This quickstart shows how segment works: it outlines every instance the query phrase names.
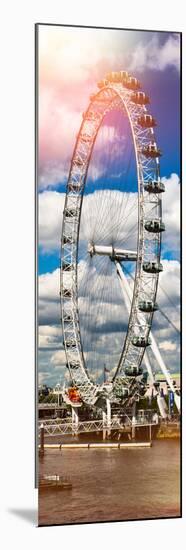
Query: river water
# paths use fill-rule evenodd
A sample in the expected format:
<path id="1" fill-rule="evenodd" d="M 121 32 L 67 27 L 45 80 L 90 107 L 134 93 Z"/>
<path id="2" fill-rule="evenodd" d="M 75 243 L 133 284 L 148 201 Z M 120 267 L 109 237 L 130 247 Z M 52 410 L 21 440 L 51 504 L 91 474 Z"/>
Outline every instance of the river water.
<path id="1" fill-rule="evenodd" d="M 151 448 L 120 449 L 66 449 L 62 450 L 54 449 L 46 449 L 44 458 L 40 459 L 39 466 L 40 475 L 47 474 L 56 474 L 70 477 L 73 485 L 72 490 L 57 491 L 53 490 L 43 492 L 39 494 L 39 525 L 65 524 L 117 520 L 123 520 L 168 517 L 180 517 L 180 441 L 173 440 L 154 440 Z"/>

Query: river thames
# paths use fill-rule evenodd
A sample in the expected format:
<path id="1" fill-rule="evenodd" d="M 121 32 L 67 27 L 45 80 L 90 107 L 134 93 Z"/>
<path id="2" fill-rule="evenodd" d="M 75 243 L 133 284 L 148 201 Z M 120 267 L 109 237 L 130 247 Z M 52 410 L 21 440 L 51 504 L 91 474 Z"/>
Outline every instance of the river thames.
<path id="1" fill-rule="evenodd" d="M 66 449 L 62 450 L 54 449 L 46 449 L 44 458 L 40 459 L 39 466 L 40 475 L 47 474 L 55 474 L 70 477 L 73 486 L 72 490 L 56 491 L 44 491 L 39 494 L 39 525 L 66 524 L 103 521 L 111 521 L 137 519 L 169 517 L 180 517 L 180 444 L 179 440 L 154 440 L 151 448 L 120 449 Z"/>

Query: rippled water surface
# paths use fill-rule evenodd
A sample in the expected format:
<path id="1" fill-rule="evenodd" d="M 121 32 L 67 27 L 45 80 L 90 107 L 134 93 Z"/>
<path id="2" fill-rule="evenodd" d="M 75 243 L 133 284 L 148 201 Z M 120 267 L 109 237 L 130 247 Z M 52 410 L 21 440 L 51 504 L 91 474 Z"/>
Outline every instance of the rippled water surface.
<path id="1" fill-rule="evenodd" d="M 73 485 L 72 490 L 56 491 L 44 491 L 39 496 L 39 525 L 62 524 L 131 519 L 166 517 L 180 516 L 180 445 L 178 440 L 154 441 L 151 448 L 121 449 L 82 449 L 46 450 L 44 458 L 40 460 L 40 474 L 57 474 L 70 477 Z"/>

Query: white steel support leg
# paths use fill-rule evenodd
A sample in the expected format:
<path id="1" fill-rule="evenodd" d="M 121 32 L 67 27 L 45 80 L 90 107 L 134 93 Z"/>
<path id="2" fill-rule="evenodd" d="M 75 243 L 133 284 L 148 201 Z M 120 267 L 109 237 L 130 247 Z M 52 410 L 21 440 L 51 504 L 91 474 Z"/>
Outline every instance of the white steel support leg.
<path id="1" fill-rule="evenodd" d="M 132 439 L 135 439 L 135 432 L 136 416 L 136 402 L 134 402 L 132 408 Z"/>
<path id="2" fill-rule="evenodd" d="M 77 434 L 78 430 L 79 419 L 77 409 L 78 408 L 72 407 L 72 432 L 73 434 Z"/>
<path id="3" fill-rule="evenodd" d="M 151 342 L 151 348 L 159 365 L 160 368 L 164 375 L 166 379 L 167 383 L 174 394 L 175 403 L 179 413 L 180 411 L 180 397 L 176 394 L 176 390 L 174 386 L 169 372 L 163 360 L 156 342 L 152 332 L 150 332 Z M 126 293 L 130 302 L 131 302 L 132 298 L 132 291 L 129 284 L 127 279 L 121 267 L 120 263 L 116 261 L 115 263 L 120 279 L 124 296 Z M 145 363 L 146 361 L 146 357 L 144 357 Z M 152 372 L 151 368 L 150 366 L 151 374 Z M 122 284 L 123 281 L 123 286 Z M 127 306 L 127 301 L 126 304 Z M 146 365 L 147 367 L 147 362 Z M 153 373 L 152 376 L 153 378 Z"/>
<path id="4" fill-rule="evenodd" d="M 107 435 L 110 436 L 111 430 L 111 404 L 109 399 L 106 400 L 107 412 Z"/>
<path id="5" fill-rule="evenodd" d="M 107 439 L 106 438 L 106 433 L 107 419 L 107 415 L 105 411 L 102 411 L 103 425 L 103 440 Z"/>

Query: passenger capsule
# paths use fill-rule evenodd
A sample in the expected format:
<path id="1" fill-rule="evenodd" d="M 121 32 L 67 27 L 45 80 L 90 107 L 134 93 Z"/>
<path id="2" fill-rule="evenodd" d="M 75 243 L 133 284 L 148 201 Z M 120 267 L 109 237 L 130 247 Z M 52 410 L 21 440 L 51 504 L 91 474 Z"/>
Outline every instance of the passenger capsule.
<path id="1" fill-rule="evenodd" d="M 131 95 L 131 101 L 137 104 L 144 105 L 148 104 L 150 103 L 149 98 L 144 92 L 137 92 Z"/>
<path id="2" fill-rule="evenodd" d="M 68 396 L 71 402 L 72 401 L 74 403 L 80 403 L 81 401 L 81 399 L 78 389 L 74 387 L 68 389 Z"/>
<path id="3" fill-rule="evenodd" d="M 154 143 L 149 143 L 147 146 L 143 147 L 141 151 L 143 155 L 147 158 L 157 158 L 161 156 L 162 154 L 156 143 L 157 142 L 152 142 Z"/>
<path id="4" fill-rule="evenodd" d="M 132 339 L 132 344 L 136 347 L 141 347 L 145 348 L 151 344 L 151 342 L 150 338 L 146 338 L 142 336 L 134 336 Z"/>
<path id="5" fill-rule="evenodd" d="M 126 82 L 125 86 L 129 89 L 133 90 L 137 90 L 141 88 L 140 83 L 137 79 L 133 77 L 129 77 Z"/>
<path id="6" fill-rule="evenodd" d="M 155 118 L 152 115 L 148 114 L 144 114 L 139 117 L 138 117 L 137 121 L 139 125 L 143 128 L 152 128 L 156 126 L 157 125 L 156 122 Z"/>
<path id="7" fill-rule="evenodd" d="M 129 78 L 129 73 L 126 71 L 120 71 L 120 77 L 122 81 Z"/>
<path id="8" fill-rule="evenodd" d="M 165 185 L 160 181 L 152 181 L 150 180 L 144 184 L 144 189 L 150 193 L 158 194 L 164 192 L 165 192 Z"/>
<path id="9" fill-rule="evenodd" d="M 116 82 L 121 82 L 121 77 L 120 72 L 110 72 L 112 73 L 108 73 L 106 76 L 106 78 L 108 81 L 118 83 Z"/>
<path id="10" fill-rule="evenodd" d="M 157 303 L 153 303 L 153 301 L 149 300 L 140 300 L 138 304 L 138 309 L 143 312 L 153 312 L 158 310 L 158 306 Z"/>
<path id="11" fill-rule="evenodd" d="M 158 219 L 153 219 L 155 220 L 149 220 L 145 222 L 144 226 L 147 231 L 153 233 L 157 233 L 164 232 L 165 230 L 165 225 L 162 221 Z"/>
<path id="12" fill-rule="evenodd" d="M 148 262 L 144 262 L 143 265 L 143 269 L 145 272 L 155 274 L 163 271 L 163 265 L 160 263 L 154 261 L 150 261 Z"/>
<path id="13" fill-rule="evenodd" d="M 125 368 L 125 372 L 126 376 L 131 377 L 135 377 L 139 376 L 143 374 L 143 369 L 140 365 L 140 367 L 134 366 L 130 366 L 132 367 L 127 367 Z"/>

